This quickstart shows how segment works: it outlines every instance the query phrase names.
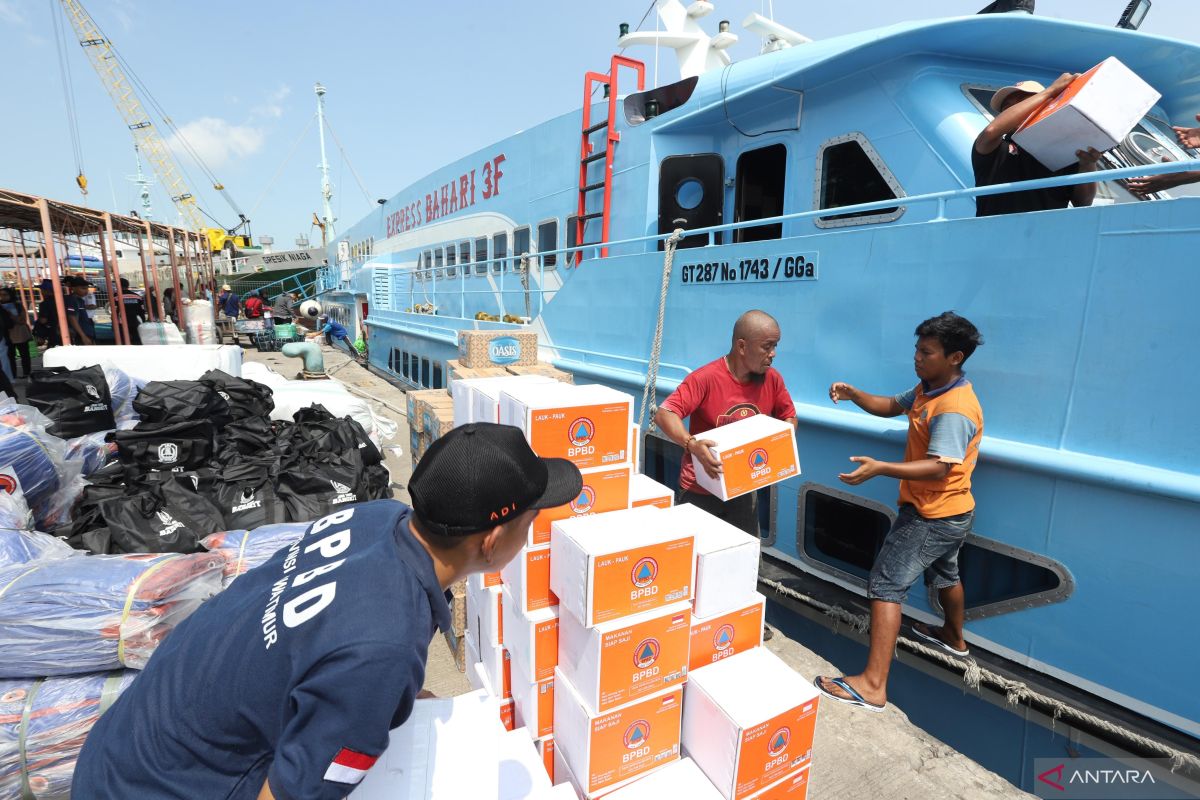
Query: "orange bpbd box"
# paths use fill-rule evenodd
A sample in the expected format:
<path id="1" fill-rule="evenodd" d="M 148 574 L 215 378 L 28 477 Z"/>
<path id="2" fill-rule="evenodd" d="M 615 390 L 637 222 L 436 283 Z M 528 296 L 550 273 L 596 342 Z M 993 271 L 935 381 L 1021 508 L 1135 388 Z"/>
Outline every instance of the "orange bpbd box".
<path id="1" fill-rule="evenodd" d="M 556 783 L 555 776 L 555 751 L 554 738 L 551 734 L 535 740 L 535 747 L 542 759 L 543 763 L 552 783 Z"/>
<path id="2" fill-rule="evenodd" d="M 538 384 L 512 387 L 503 390 L 500 397 L 500 423 L 518 426 L 524 433 L 538 456 L 570 459 L 581 469 L 627 463 L 630 458 L 633 397 L 600 385 Z"/>
<path id="3" fill-rule="evenodd" d="M 486 588 L 502 585 L 501 572 L 478 573 L 473 573 L 467 577 L 468 590 L 481 591 Z"/>
<path id="4" fill-rule="evenodd" d="M 587 796 L 630 782 L 646 772 L 679 758 L 682 697 L 681 686 L 642 699 L 600 715 L 593 714 L 561 672 L 555 672 L 555 747 Z"/>
<path id="5" fill-rule="evenodd" d="M 690 604 L 681 601 L 661 609 L 606 622 L 587 629 L 570 614 L 561 615 L 560 624 L 559 668 L 592 712 L 601 713 L 683 683 L 687 676 L 690 633 Z"/>
<path id="6" fill-rule="evenodd" d="M 510 732 L 514 730 L 515 712 L 514 703 L 512 699 L 507 699 L 500 706 L 500 719 L 505 730 Z"/>
<path id="7" fill-rule="evenodd" d="M 527 728 L 533 738 L 539 738 L 553 734 L 554 680 L 553 677 L 547 680 L 534 683 L 514 682 L 513 697 L 515 711 L 515 726 Z"/>
<path id="8" fill-rule="evenodd" d="M 550 589 L 558 596 L 560 603 L 586 627 L 691 599 L 694 579 L 693 536 L 682 521 L 655 507 L 638 508 L 557 521 L 552 525 Z"/>
<path id="9" fill-rule="evenodd" d="M 633 470 L 628 464 L 613 467 L 601 467 L 581 470 L 583 478 L 583 486 L 579 494 L 574 500 L 562 506 L 541 510 L 531 527 L 529 546 L 549 545 L 552 522 L 556 520 L 601 513 L 628 508 Z"/>
<path id="10" fill-rule="evenodd" d="M 501 573 L 505 587 L 512 597 L 515 610 L 527 615 L 535 611 L 559 604 L 559 599 L 550 589 L 551 551 L 548 546 L 533 548 L 529 547 L 523 548 L 513 560 L 502 569 Z"/>
<path id="11" fill-rule="evenodd" d="M 693 617 L 691 623 L 689 669 L 695 670 L 762 644 L 765 597 L 759 595 L 759 600 L 744 608 L 707 618 Z"/>
<path id="12" fill-rule="evenodd" d="M 630 486 L 630 507 L 635 507 L 649 505 L 665 509 L 674 506 L 674 492 L 668 487 L 643 474 L 635 474 L 632 478 Z"/>
<path id="13" fill-rule="evenodd" d="M 756 647 L 690 673 L 685 693 L 682 742 L 691 757 L 728 800 L 741 800 L 751 797 L 810 764 L 819 701 L 816 688 L 764 647 Z"/>
<path id="14" fill-rule="evenodd" d="M 788 776 L 762 791 L 752 796 L 751 800 L 806 800 L 809 784 L 810 774 L 810 768 L 806 767 Z"/>
<path id="15" fill-rule="evenodd" d="M 512 660 L 512 673 L 515 680 L 528 683 L 552 679 L 554 667 L 558 664 L 560 619 L 557 606 L 539 609 L 528 614 L 519 613 L 506 587 L 503 591 L 506 596 L 502 609 L 504 621 L 508 634 L 506 649 L 510 652 Z"/>
<path id="16" fill-rule="evenodd" d="M 700 463 L 692 456 L 698 484 L 721 499 L 726 501 L 800 474 L 800 466 L 793 424 L 759 414 L 705 432 L 699 436 L 715 443 L 712 447 L 722 465 L 722 471 L 716 479 L 710 478 Z"/>

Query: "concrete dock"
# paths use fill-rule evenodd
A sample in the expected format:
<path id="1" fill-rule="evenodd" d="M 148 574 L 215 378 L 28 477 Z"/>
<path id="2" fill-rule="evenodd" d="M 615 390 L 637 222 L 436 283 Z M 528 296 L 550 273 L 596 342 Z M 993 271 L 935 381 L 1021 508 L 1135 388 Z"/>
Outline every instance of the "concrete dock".
<path id="1" fill-rule="evenodd" d="M 892 800 L 959 798 L 963 800 L 993 800 L 1034 797 L 912 724 L 902 709 L 892 704 L 882 713 L 877 714 L 824 700 L 820 709 L 814 750 L 810 797 L 831 800 L 869 798 Z M 342 352 L 323 347 L 328 372 L 354 392 L 369 399 L 377 413 L 397 423 L 396 438 L 385 443 L 384 456 L 394 484 L 405 488 L 411 473 L 405 392 L 377 375 L 353 363 Z M 443 637 L 433 639 L 429 652 L 425 688 L 438 696 L 450 696 L 470 691 L 465 675 L 459 672 Z M 778 631 L 766 646 L 804 677 L 842 674 L 840 669 Z M 261 362 L 290 378 L 299 368 L 299 361 L 278 354 L 246 350 L 245 360 Z M 407 489 L 396 488 L 395 498 L 408 501 Z"/>

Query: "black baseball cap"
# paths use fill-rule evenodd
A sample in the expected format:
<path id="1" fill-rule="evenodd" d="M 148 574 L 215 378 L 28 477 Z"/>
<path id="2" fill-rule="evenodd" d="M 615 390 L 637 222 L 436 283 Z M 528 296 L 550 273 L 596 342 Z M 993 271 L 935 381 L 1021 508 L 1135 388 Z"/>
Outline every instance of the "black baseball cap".
<path id="1" fill-rule="evenodd" d="M 566 459 L 540 458 L 533 452 L 521 431 L 515 427 L 490 423 L 473 423 L 455 428 L 432 444 L 415 469 L 408 485 L 414 511 L 423 528 L 436 535 L 461 536 L 488 530 L 528 510 L 561 506 L 576 498 L 582 489 L 582 477 L 577 467 Z"/>

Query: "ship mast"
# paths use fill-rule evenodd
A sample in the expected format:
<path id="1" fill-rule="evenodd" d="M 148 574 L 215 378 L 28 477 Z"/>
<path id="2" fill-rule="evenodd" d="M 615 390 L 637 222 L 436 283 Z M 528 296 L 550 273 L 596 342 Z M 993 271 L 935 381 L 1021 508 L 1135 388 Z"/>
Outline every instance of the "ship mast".
<path id="1" fill-rule="evenodd" d="M 322 229 L 323 239 L 334 237 L 334 219 L 331 207 L 332 190 L 329 178 L 329 168 L 325 148 L 324 125 L 324 96 L 327 90 L 318 82 L 315 86 L 315 92 L 317 96 L 317 105 L 318 127 L 321 156 L 320 170 L 321 174 L 321 190 L 323 202 L 324 220 L 324 225 Z"/>
<path id="2" fill-rule="evenodd" d="M 152 181 L 143 173 L 142 166 L 140 159 L 140 147 L 135 143 L 135 160 L 137 168 L 136 175 L 129 178 L 133 183 L 139 187 L 139 195 L 141 200 L 142 218 L 147 220 L 152 219 L 151 195 L 150 188 Z"/>

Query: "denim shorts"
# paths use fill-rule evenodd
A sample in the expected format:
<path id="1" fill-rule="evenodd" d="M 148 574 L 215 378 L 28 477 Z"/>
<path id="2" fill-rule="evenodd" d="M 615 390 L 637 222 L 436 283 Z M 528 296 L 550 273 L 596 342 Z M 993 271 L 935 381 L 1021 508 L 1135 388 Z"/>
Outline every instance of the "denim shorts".
<path id="1" fill-rule="evenodd" d="M 959 583 L 958 566 L 958 553 L 973 523 L 973 511 L 958 515 L 936 519 L 928 519 L 919 515 L 913 506 L 903 503 L 875 561 L 868 580 L 867 594 L 869 599 L 903 603 L 909 589 L 924 572 L 926 585 L 939 590 Z"/>

